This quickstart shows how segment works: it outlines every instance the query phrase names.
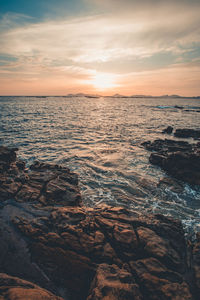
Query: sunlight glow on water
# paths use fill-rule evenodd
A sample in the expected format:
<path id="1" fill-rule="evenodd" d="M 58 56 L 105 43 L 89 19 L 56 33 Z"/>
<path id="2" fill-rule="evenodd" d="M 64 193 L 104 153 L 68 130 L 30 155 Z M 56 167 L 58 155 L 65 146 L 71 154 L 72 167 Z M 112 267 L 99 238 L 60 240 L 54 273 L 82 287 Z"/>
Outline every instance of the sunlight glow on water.
<path id="1" fill-rule="evenodd" d="M 79 174 L 81 190 L 85 204 L 91 206 L 103 203 L 114 205 L 122 205 L 129 208 L 136 208 L 142 211 L 167 214 L 181 219 L 188 232 L 199 229 L 200 217 L 200 190 L 185 185 L 183 192 L 178 194 L 165 187 L 157 187 L 159 180 L 165 176 L 164 172 L 149 163 L 148 158 L 150 153 L 141 147 L 141 143 L 147 140 L 153 140 L 157 138 L 174 138 L 161 134 L 162 130 L 169 125 L 179 128 L 199 128 L 200 100 L 182 99 L 125 99 L 109 98 L 89 99 L 84 97 L 76 98 L 52 97 L 41 98 L 37 97 L 0 97 L 0 144 L 19 147 L 19 156 L 29 164 L 36 160 L 64 164 Z M 183 109 L 175 107 L 182 105 Z"/>

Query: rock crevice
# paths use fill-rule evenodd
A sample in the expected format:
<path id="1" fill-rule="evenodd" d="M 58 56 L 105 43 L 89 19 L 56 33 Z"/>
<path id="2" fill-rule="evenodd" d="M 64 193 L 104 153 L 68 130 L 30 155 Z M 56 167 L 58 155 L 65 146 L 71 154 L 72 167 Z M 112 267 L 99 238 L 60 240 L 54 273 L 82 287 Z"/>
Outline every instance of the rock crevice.
<path id="1" fill-rule="evenodd" d="M 200 292 L 200 238 L 193 244 L 186 242 L 181 222 L 159 214 L 155 215 L 151 214 L 147 215 L 120 207 L 113 207 L 102 205 L 101 207 L 91 208 L 83 206 L 78 185 L 78 176 L 65 167 L 37 162 L 28 171 L 22 162 L 18 160 L 15 153 L 16 149 L 9 149 L 5 147 L 0 147 L 0 258 L 0 298 L 12 300 L 32 299 L 37 300 L 45 299 L 92 300 L 170 300 L 197 300 Z"/>

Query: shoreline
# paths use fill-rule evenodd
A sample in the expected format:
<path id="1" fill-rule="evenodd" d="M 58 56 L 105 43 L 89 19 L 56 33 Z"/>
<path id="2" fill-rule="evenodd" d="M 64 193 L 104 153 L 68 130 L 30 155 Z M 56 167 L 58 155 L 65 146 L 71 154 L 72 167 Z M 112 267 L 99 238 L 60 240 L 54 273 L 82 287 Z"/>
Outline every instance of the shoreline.
<path id="1" fill-rule="evenodd" d="M 200 290 L 200 233 L 194 243 L 187 241 L 180 221 L 158 214 L 142 215 L 136 211 L 130 211 L 121 207 L 102 206 L 94 208 L 85 207 L 82 202 L 78 182 L 78 176 L 67 168 L 55 165 L 36 162 L 27 170 L 24 162 L 17 159 L 16 150 L 5 147 L 0 147 L 0 195 L 1 199 L 0 220 L 0 232 L 1 240 L 0 253 L 2 258 L 0 262 L 1 271 L 8 274 L 34 283 L 65 299 L 74 300 L 98 300 L 105 299 L 128 300 L 136 299 L 140 300 L 181 299 L 191 299 L 197 300 Z M 9 288 L 3 288 L 8 277 L 0 274 L 2 290 L 9 295 L 12 290 L 16 297 L 21 289 L 13 290 L 13 285 L 24 288 L 24 293 L 30 296 L 24 285 L 16 279 L 18 283 L 12 283 Z M 48 299 L 61 299 L 54 296 Z"/>

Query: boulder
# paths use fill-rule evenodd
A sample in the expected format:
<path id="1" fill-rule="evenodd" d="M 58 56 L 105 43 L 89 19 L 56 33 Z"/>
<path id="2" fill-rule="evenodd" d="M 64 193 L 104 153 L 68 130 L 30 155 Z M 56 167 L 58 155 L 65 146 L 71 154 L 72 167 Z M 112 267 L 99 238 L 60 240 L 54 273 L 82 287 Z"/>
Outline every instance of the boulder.
<path id="1" fill-rule="evenodd" d="M 186 151 L 191 151 L 193 147 L 194 146 L 188 143 L 189 142 L 181 141 L 166 139 L 158 139 L 151 142 L 152 141 L 143 142 L 142 144 L 147 150 L 152 151 L 159 152 L 160 154 L 164 154 L 177 151 L 185 152 Z"/>
<path id="2" fill-rule="evenodd" d="M 0 273 L 0 299 L 3 300 L 64 300 L 63 298 L 59 297 L 44 289 L 43 289 L 36 285 L 30 282 L 2 273 Z"/>
<path id="3" fill-rule="evenodd" d="M 157 165 L 160 167 L 170 175 L 177 179 L 193 185 L 200 185 L 200 150 L 199 143 L 195 144 L 190 144 L 186 142 L 182 141 L 166 140 L 168 139 L 162 140 L 159 139 L 152 142 L 146 142 L 142 144 L 147 150 L 153 151 L 149 158 L 149 160 L 152 164 Z"/>
<path id="4" fill-rule="evenodd" d="M 190 138 L 199 139 L 200 137 L 200 130 L 189 129 L 185 129 L 185 128 L 183 129 L 176 129 L 175 133 L 174 131 L 174 135 L 175 137 L 184 138 Z"/>
<path id="5" fill-rule="evenodd" d="M 81 200 L 80 191 L 78 185 L 78 176 L 67 168 L 52 164 L 48 164 L 36 162 L 30 167 L 30 171 L 26 170 L 24 162 L 16 158 L 16 149 L 9 149 L 5 147 L 0 147 L 0 202 L 10 199 L 14 199 L 18 202 L 34 202 L 40 206 L 48 204 L 49 205 L 81 205 Z"/>
<path id="6" fill-rule="evenodd" d="M 86 299 L 90 300 L 97 299 L 143 299 L 148 292 L 151 296 L 147 299 L 173 299 L 175 295 L 179 300 L 183 294 L 187 295 L 187 299 L 193 299 L 191 295 L 187 275 L 187 245 L 184 238 L 184 232 L 180 222 L 161 215 L 152 215 L 136 217 L 134 212 L 130 212 L 123 208 L 117 208 L 106 206 L 100 208 L 70 207 L 54 209 L 48 218 L 36 219 L 28 222 L 21 218 L 17 217 L 13 220 L 13 224 L 25 239 L 33 262 L 37 264 L 54 284 L 67 287 L 72 298 L 78 300 Z M 146 275 L 149 279 L 148 284 L 140 277 L 137 265 L 147 258 L 154 261 L 154 271 L 146 270 Z M 156 285 L 154 278 L 156 273 L 158 282 L 161 273 L 164 284 Z M 154 291 L 158 296 L 161 292 L 163 298 L 155 298 Z"/>
<path id="7" fill-rule="evenodd" d="M 134 279 L 131 273 L 126 270 L 122 268 L 121 269 L 115 265 L 101 264 L 98 268 L 95 276 L 92 282 L 87 300 L 125 300 L 123 299 L 130 300 L 134 299 L 137 300 L 142 300 L 143 298 L 140 292 L 139 288 Z"/>
<path id="8" fill-rule="evenodd" d="M 199 246 L 198 242 L 189 247 L 180 221 L 158 214 L 147 214 L 121 207 L 102 206 L 91 208 L 81 205 L 77 175 L 65 167 L 37 162 L 32 165 L 30 170 L 17 166 L 17 159 L 14 155 L 12 159 L 5 159 L 9 169 L 1 168 L 0 179 L 0 266 L 1 272 L 10 275 L 0 275 L 0 299 L 20 300 L 27 299 L 59 299 L 82 300 L 120 300 L 124 299 L 149 300 L 179 300 L 186 299 L 197 300 L 198 296 L 200 275 Z M 167 155 L 166 148 L 158 141 L 155 146 L 161 149 L 161 157 Z M 189 147 L 183 143 L 182 148 Z M 9 150 L 2 149 L 6 154 Z M 5 162 L 2 157 L 0 164 Z M 178 147 L 172 143 L 174 147 Z"/>
<path id="9" fill-rule="evenodd" d="M 173 127 L 171 126 L 169 126 L 163 130 L 162 133 L 171 134 L 173 131 Z"/>

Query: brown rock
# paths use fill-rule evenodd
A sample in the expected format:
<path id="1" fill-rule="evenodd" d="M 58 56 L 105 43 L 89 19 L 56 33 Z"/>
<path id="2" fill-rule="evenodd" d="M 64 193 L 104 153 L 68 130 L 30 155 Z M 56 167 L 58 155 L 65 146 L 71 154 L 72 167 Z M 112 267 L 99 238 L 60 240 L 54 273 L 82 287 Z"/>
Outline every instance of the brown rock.
<path id="1" fill-rule="evenodd" d="M 199 240 L 189 249 L 185 240 L 184 233 L 181 222 L 159 214 L 155 215 L 151 214 L 147 215 L 120 207 L 112 207 L 104 205 L 96 208 L 81 207 L 77 176 L 68 169 L 57 165 L 46 164 L 37 162 L 31 168 L 29 172 L 22 166 L 17 165 L 18 160 L 14 156 L 6 161 L 0 161 L 0 197 L 1 201 L 0 218 L 0 267 L 3 272 L 35 282 L 45 288 L 58 294 L 61 290 L 63 297 L 73 300 L 116 299 L 168 300 L 183 299 L 197 300 L 199 293 L 200 263 L 199 252 Z M 184 143 L 176 143 L 167 141 L 164 145 L 160 140 L 153 145 L 160 148 L 160 156 L 167 157 L 174 154 L 175 148 L 182 148 L 183 154 L 187 156 L 188 150 L 195 148 Z M 19 297 L 29 299 L 38 297 L 37 289 L 15 285 L 15 288 L 5 290 L 7 299 L 15 300 L 9 297 Z M 44 291 L 40 293 L 49 299 L 46 295 Z"/>
<path id="2" fill-rule="evenodd" d="M 166 261 L 170 266 L 178 267 L 181 263 L 180 262 L 180 258 L 177 252 L 172 248 L 167 240 L 165 240 L 159 236 L 153 231 L 150 229 L 142 227 L 138 227 L 137 231 L 139 238 L 140 244 L 142 244 L 144 248 L 143 248 L 145 253 L 146 252 L 152 256 L 161 259 L 162 261 Z"/>
<path id="3" fill-rule="evenodd" d="M 146 149 L 152 151 L 157 151 L 151 154 L 149 160 L 151 163 L 157 165 L 167 172 L 167 173 L 175 178 L 194 185 L 200 185 L 200 153 L 198 144 L 190 144 L 186 142 L 180 141 L 169 140 L 165 139 L 166 140 L 156 140 L 153 142 L 146 142 L 142 144 Z"/>
<path id="4" fill-rule="evenodd" d="M 137 278 L 138 285 L 143 287 L 144 293 L 149 300 L 166 299 L 193 299 L 188 285 L 179 273 L 171 271 L 158 260 L 152 257 L 132 262 L 130 263 L 132 271 Z"/>
<path id="5" fill-rule="evenodd" d="M 63 300 L 63 298 L 54 295 L 50 292 L 30 282 L 20 279 L 16 277 L 13 277 L 3 273 L 0 273 L 0 299 L 3 300 Z"/>
<path id="6" fill-rule="evenodd" d="M 15 150 L 17 149 L 11 149 L 4 147 L 0 147 L 0 201 L 8 200 L 13 198 L 17 201 L 22 202 L 35 202 L 43 206 L 52 205 L 65 205 L 76 206 L 81 204 L 81 200 L 80 191 L 78 185 L 78 178 L 76 174 L 72 172 L 67 168 L 56 165 L 36 162 L 30 167 L 32 172 L 26 173 L 24 162 L 17 160 Z"/>
<path id="7" fill-rule="evenodd" d="M 138 287 L 133 278 L 132 274 L 125 270 L 120 268 L 115 265 L 111 265 L 102 264 L 98 268 L 94 279 L 91 285 L 90 291 L 87 300 L 125 300 L 123 299 L 130 300 L 138 300 L 143 299 L 141 295 Z"/>

